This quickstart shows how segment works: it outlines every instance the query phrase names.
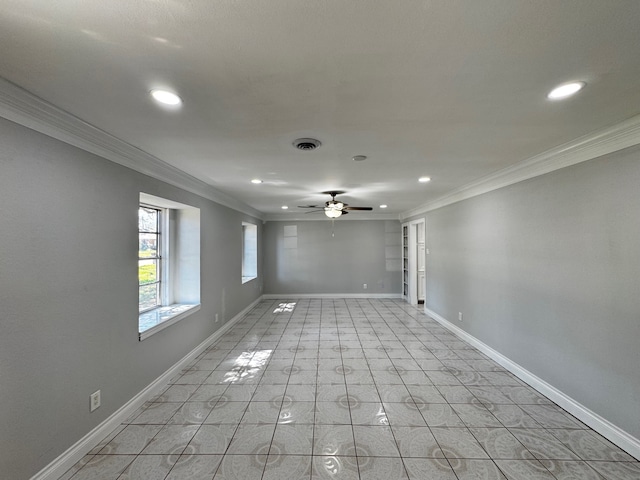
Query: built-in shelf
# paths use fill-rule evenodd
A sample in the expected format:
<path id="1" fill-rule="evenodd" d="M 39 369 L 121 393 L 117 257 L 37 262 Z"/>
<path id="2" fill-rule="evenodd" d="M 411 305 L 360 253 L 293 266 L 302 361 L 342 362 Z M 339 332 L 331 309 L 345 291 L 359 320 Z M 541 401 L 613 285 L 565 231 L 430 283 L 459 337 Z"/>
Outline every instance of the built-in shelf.
<path id="1" fill-rule="evenodd" d="M 403 296 L 406 300 L 409 295 L 409 229 L 408 225 L 403 225 L 402 230 L 403 240 L 402 238 L 403 256 L 402 260 L 403 264 Z"/>

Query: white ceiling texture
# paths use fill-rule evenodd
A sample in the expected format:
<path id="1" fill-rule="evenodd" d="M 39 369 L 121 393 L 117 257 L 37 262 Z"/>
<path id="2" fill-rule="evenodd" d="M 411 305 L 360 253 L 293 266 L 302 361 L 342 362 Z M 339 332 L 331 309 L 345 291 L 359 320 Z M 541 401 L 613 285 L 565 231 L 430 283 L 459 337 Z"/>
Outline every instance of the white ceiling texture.
<path id="1" fill-rule="evenodd" d="M 5 107 L 11 95 L 28 97 L 42 111 L 53 109 L 52 119 L 66 119 L 94 133 L 91 142 L 117 145 L 159 165 L 168 164 L 208 184 L 207 188 L 248 212 L 257 210 L 262 218 L 324 218 L 322 214 L 307 215 L 296 206 L 330 200 L 319 192 L 336 189 L 347 191 L 340 199 L 354 206 L 374 206 L 373 212 L 353 213 L 346 218 L 402 218 L 481 181 L 566 148 L 630 120 L 640 113 L 640 1 L 634 0 L 69 0 L 0 0 L 0 73 Z M 584 90 L 566 101 L 551 101 L 545 96 L 555 85 L 574 80 L 587 82 Z M 154 87 L 172 90 L 184 100 L 181 108 L 160 108 L 148 94 Z M 297 151 L 291 143 L 300 136 L 320 139 L 322 146 L 313 152 Z M 419 176 L 430 176 L 431 183 L 418 183 Z M 352 161 L 354 155 L 367 155 L 366 161 Z M 253 178 L 263 179 L 262 185 L 251 184 Z"/>

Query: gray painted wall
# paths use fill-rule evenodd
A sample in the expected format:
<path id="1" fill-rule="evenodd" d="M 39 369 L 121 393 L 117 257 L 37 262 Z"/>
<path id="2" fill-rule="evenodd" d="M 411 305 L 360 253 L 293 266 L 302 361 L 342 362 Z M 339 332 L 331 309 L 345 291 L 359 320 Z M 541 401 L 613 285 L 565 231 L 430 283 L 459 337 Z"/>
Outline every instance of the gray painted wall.
<path id="1" fill-rule="evenodd" d="M 570 167 L 427 213 L 427 283 L 426 306 L 635 437 L 640 438 L 640 293 L 640 149 L 634 148 Z M 458 322 L 458 312 L 464 312 L 463 323 Z"/>
<path id="2" fill-rule="evenodd" d="M 242 220 L 262 225 L 259 221 L 172 186 L 143 175 L 7 121 L 0 118 L 0 426 L 0 477 L 17 480 L 30 478 L 192 350 L 227 321 L 261 295 L 258 279 L 241 285 Z M 140 191 L 201 208 L 201 311 L 139 343 L 137 336 L 137 206 Z M 89 414 L 89 395 L 99 388 L 102 392 L 102 407 Z M 215 314 L 220 313 L 220 323 L 213 322 Z"/>
<path id="3" fill-rule="evenodd" d="M 330 219 L 314 221 L 285 222 L 281 221 L 266 222 L 264 229 L 264 239 L 265 293 L 276 294 L 401 294 L 401 227 L 399 221 L 369 220 L 350 221 L 342 218 L 334 222 L 334 237 Z M 368 289 L 362 289 L 366 282 Z"/>

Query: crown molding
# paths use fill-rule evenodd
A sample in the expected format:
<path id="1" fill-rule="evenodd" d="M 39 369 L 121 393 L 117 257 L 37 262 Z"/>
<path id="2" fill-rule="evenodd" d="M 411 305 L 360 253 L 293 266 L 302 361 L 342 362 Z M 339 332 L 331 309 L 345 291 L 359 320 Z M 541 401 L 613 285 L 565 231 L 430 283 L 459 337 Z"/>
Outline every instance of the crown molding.
<path id="1" fill-rule="evenodd" d="M 400 216 L 400 220 L 404 221 L 412 217 L 464 200 L 563 168 L 600 157 L 620 150 L 640 144 L 640 114 L 610 127 L 589 134 L 549 150 L 463 186 L 433 201 L 416 208 L 403 212 Z"/>
<path id="2" fill-rule="evenodd" d="M 206 198 L 229 208 L 265 221 L 310 221 L 314 219 L 297 215 L 277 214 L 266 215 L 227 194 L 144 151 L 84 121 L 0 77 L 0 116 L 31 129 L 111 161 Z M 404 212 L 399 215 L 371 215 L 365 218 L 349 218 L 349 220 L 397 220 L 404 221 L 412 217 L 566 167 L 640 144 L 640 114 L 616 125 L 584 136 L 549 150 L 463 186 L 435 200 Z"/>
<path id="3" fill-rule="evenodd" d="M 106 159 L 213 201 L 227 207 L 262 220 L 264 215 L 257 210 L 216 189 L 212 186 L 196 178 L 144 151 L 86 122 L 12 83 L 0 77 L 0 116 L 21 125 Z"/>
<path id="4" fill-rule="evenodd" d="M 323 215 L 308 215 L 295 212 L 291 212 L 291 214 L 266 214 L 263 219 L 264 222 L 273 221 L 297 221 L 329 221 L 331 219 Z M 355 214 L 349 213 L 348 217 L 340 217 L 334 220 L 342 222 L 355 221 L 388 220 L 399 221 L 398 214 Z"/>

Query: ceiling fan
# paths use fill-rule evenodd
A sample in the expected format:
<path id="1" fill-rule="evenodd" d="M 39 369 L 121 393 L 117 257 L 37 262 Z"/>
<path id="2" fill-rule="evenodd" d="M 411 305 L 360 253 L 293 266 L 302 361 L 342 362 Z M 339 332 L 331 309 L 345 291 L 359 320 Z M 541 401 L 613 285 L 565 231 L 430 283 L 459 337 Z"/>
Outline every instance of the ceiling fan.
<path id="1" fill-rule="evenodd" d="M 347 204 L 337 200 L 334 198 L 338 195 L 344 194 L 344 191 L 327 191 L 321 193 L 330 195 L 332 199 L 326 202 L 324 206 L 318 205 L 310 205 L 300 206 L 297 208 L 310 208 L 315 210 L 306 213 L 324 212 L 327 217 L 334 219 L 346 214 L 350 211 L 370 211 L 374 209 L 371 207 L 351 207 Z"/>

